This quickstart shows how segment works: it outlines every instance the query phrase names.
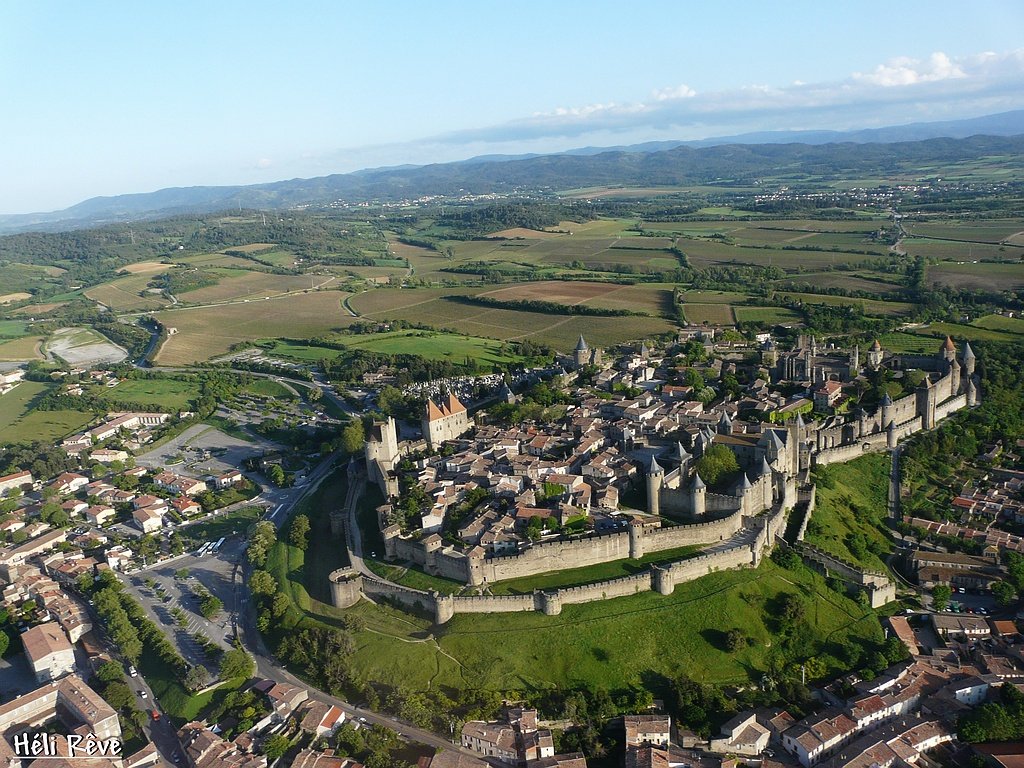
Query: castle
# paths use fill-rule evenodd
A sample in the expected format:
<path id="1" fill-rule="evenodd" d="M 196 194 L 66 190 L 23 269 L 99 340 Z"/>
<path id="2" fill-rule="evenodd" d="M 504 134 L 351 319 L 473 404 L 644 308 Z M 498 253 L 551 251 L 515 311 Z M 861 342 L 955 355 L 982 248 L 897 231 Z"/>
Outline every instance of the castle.
<path id="1" fill-rule="evenodd" d="M 421 423 L 424 438 L 430 450 L 437 450 L 444 441 L 453 440 L 469 431 L 473 426 L 473 421 L 469 416 L 466 408 L 453 394 L 449 393 L 446 399 L 442 400 L 440 405 L 434 403 L 433 399 L 427 399 L 424 416 Z"/>
<path id="2" fill-rule="evenodd" d="M 423 431 L 432 448 L 452 439 L 454 452 L 418 465 L 417 478 L 432 498 L 431 514 L 443 521 L 448 508 L 458 506 L 469 488 L 487 488 L 491 497 L 476 509 L 478 516 L 441 535 L 435 527 L 403 532 L 387 504 L 377 509 L 386 560 L 411 562 L 432 574 L 464 583 L 481 594 L 453 597 L 424 592 L 366 576 L 338 573 L 331 577 L 336 605 L 350 605 L 361 593 L 433 610 L 439 623 L 456 613 L 502 611 L 560 612 L 562 605 L 651 591 L 669 595 L 675 585 L 721 568 L 755 567 L 780 538 L 792 510 L 798 513 L 794 546 L 801 541 L 816 498 L 811 469 L 895 447 L 901 438 L 933 427 L 957 410 L 979 404 L 974 353 L 967 344 L 960 355 L 948 337 L 936 355 L 896 355 L 873 344 L 862 367 L 858 349 L 818 348 L 814 339 L 802 339 L 795 350 L 780 355 L 767 343 L 762 350 L 777 381 L 792 375 L 803 387 L 856 379 L 884 367 L 917 386 L 894 400 L 886 394 L 872 412 L 862 408 L 809 422 L 800 415 L 783 425 L 740 420 L 729 400 L 706 410 L 698 403 L 681 402 L 671 391 L 610 399 L 585 395 L 558 422 L 507 426 L 481 425 L 472 437 L 462 437 L 472 426 L 464 407 L 451 395 L 440 405 L 428 401 Z M 487 595 L 488 585 L 507 580 L 647 555 L 693 545 L 707 547 L 699 556 L 654 566 L 634 575 L 595 584 L 510 596 Z M 372 479 L 382 479 L 390 497 L 398 494 L 394 465 L 399 449 L 391 419 L 375 424 L 366 449 Z M 730 488 L 709 488 L 696 469 L 702 458 L 719 446 L 730 450 L 741 470 Z M 527 523 L 556 516 L 561 523 L 580 513 L 597 520 L 594 530 L 581 535 L 526 537 Z M 617 493 L 635 479 L 646 485 L 648 514 L 620 514 Z M 868 590 L 872 606 L 893 598 L 894 588 L 885 578 L 861 574 L 857 583 Z M 582 365 L 598 359 L 581 338 L 574 361 Z M 555 506 L 539 507 L 538 492 L 559 497 Z M 814 548 L 803 547 L 801 556 L 812 557 Z"/>

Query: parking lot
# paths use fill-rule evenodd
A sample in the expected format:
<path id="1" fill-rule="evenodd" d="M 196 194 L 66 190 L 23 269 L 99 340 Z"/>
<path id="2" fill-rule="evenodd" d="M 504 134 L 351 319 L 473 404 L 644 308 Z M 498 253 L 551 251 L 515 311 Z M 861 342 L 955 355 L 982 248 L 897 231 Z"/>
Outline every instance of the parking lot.
<path id="1" fill-rule="evenodd" d="M 158 466 L 194 474 L 210 474 L 217 475 L 240 468 L 246 459 L 265 451 L 273 450 L 279 446 L 269 441 L 247 442 L 204 424 L 197 424 L 159 447 L 137 457 L 137 464 L 149 467 Z M 184 456 L 184 462 L 175 462 L 179 456 Z"/>
<path id="2" fill-rule="evenodd" d="M 167 634 L 188 664 L 205 666 L 215 677 L 218 669 L 217 661 L 210 659 L 194 635 L 199 633 L 224 650 L 230 650 L 233 637 L 232 613 L 235 601 L 232 579 L 233 570 L 244 545 L 240 536 L 226 542 L 217 554 L 198 557 L 191 555 L 176 559 L 172 562 L 123 578 L 131 594 L 141 602 L 148 614 Z M 200 584 L 223 603 L 224 608 L 209 620 L 200 614 L 200 601 L 191 590 L 194 583 Z M 186 617 L 185 627 L 180 626 L 174 614 L 174 608 L 180 609 Z M 188 571 L 187 578 L 179 578 L 176 574 L 184 569 Z M 152 587 L 147 584 L 148 578 L 154 582 Z"/>

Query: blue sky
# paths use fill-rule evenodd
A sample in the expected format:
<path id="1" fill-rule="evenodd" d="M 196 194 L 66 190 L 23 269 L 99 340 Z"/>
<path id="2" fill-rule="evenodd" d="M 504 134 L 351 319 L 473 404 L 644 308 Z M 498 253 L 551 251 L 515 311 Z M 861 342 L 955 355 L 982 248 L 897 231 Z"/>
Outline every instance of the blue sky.
<path id="1" fill-rule="evenodd" d="M 57 209 L 93 196 L 204 184 L 244 184 L 409 162 L 439 162 L 490 153 L 517 153 L 734 134 L 754 130 L 865 127 L 972 116 L 1024 107 L 1024 4 L 1017 2 L 702 3 L 668 2 L 377 2 L 122 2 L 78 3 L 8 0 L 0 5 L 0 213 Z"/>

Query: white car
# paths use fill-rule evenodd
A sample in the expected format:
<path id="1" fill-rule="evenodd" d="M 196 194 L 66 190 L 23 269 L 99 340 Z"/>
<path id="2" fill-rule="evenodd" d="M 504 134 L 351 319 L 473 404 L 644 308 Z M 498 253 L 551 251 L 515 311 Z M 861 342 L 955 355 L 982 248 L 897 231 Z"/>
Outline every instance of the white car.
<path id="1" fill-rule="evenodd" d="M 140 689 L 138 692 L 141 698 L 144 699 L 148 698 L 148 695 L 146 691 Z"/>

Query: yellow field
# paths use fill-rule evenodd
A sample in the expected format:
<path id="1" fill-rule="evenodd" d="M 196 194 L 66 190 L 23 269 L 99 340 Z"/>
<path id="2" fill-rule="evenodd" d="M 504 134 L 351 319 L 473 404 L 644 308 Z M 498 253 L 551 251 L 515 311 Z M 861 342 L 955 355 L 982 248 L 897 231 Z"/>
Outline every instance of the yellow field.
<path id="1" fill-rule="evenodd" d="M 536 230 L 519 227 L 490 233 L 485 236 L 495 238 L 544 238 L 557 237 L 558 233 Z"/>
<path id="2" fill-rule="evenodd" d="M 612 309 L 623 309 L 631 311 L 646 312 L 653 315 L 672 315 L 672 292 L 670 286 L 661 284 L 620 285 L 613 283 L 578 281 L 539 281 L 499 288 L 480 294 L 499 300 L 540 300 L 572 305 L 577 304 Z"/>
<path id="3" fill-rule="evenodd" d="M 215 285 L 209 286 L 186 292 L 177 296 L 180 301 L 192 304 L 202 304 L 223 301 L 251 299 L 261 299 L 265 296 L 272 296 L 293 291 L 306 290 L 331 282 L 333 278 L 322 276 L 279 275 L 260 272 L 240 271 L 222 279 Z"/>
<path id="4" fill-rule="evenodd" d="M 48 303 L 29 305 L 11 310 L 10 313 L 16 315 L 24 315 L 39 316 L 44 315 L 66 305 L 67 302 L 57 302 L 55 303 Z"/>
<path id="5" fill-rule="evenodd" d="M 252 244 L 237 246 L 233 246 L 227 250 L 239 251 L 245 253 L 251 253 L 270 249 L 276 247 L 276 244 L 270 243 L 254 243 Z"/>
<path id="6" fill-rule="evenodd" d="M 25 300 L 31 298 L 32 294 L 21 292 L 17 292 L 1 295 L 0 296 L 0 304 L 6 304 Z"/>
<path id="7" fill-rule="evenodd" d="M 45 339 L 41 336 L 28 336 L 0 343 L 0 361 L 16 361 L 36 359 L 42 359 L 41 345 Z"/>
<path id="8" fill-rule="evenodd" d="M 88 289 L 83 293 L 86 297 L 102 304 L 115 311 L 144 310 L 157 309 L 167 306 L 170 302 L 158 293 L 148 293 L 149 283 L 157 270 L 145 273 L 129 275 Z M 173 265 L 165 264 L 162 271 L 169 271 Z"/>
<path id="9" fill-rule="evenodd" d="M 148 262 L 139 262 L 125 266 L 118 271 L 119 274 L 137 274 L 141 273 L 166 271 L 169 265 L 161 262 L 156 262 L 150 261 Z"/>
<path id="10" fill-rule="evenodd" d="M 351 298 L 350 304 L 360 314 L 375 319 L 408 320 L 472 336 L 510 340 L 528 340 L 549 345 L 558 350 L 569 351 L 581 333 L 592 343 L 604 346 L 670 332 L 676 326 L 672 322 L 656 317 L 598 317 L 559 315 L 482 307 L 447 301 L 442 297 L 454 295 L 474 295 L 484 292 L 486 288 L 462 288 L 402 289 L 389 288 L 367 291 Z M 640 289 L 647 286 L 607 286 L 607 288 Z M 531 291 L 532 284 L 511 287 Z M 576 284 L 569 282 L 567 290 L 573 291 Z M 596 298 L 587 303 L 597 303 Z"/>
<path id="11" fill-rule="evenodd" d="M 241 341 L 279 337 L 307 338 L 349 325 L 355 320 L 343 309 L 341 302 L 348 293 L 325 290 L 239 304 L 171 310 L 154 313 L 161 323 L 178 330 L 162 346 L 156 358 L 158 365 L 174 365 L 202 361 L 228 352 L 230 346 Z"/>

